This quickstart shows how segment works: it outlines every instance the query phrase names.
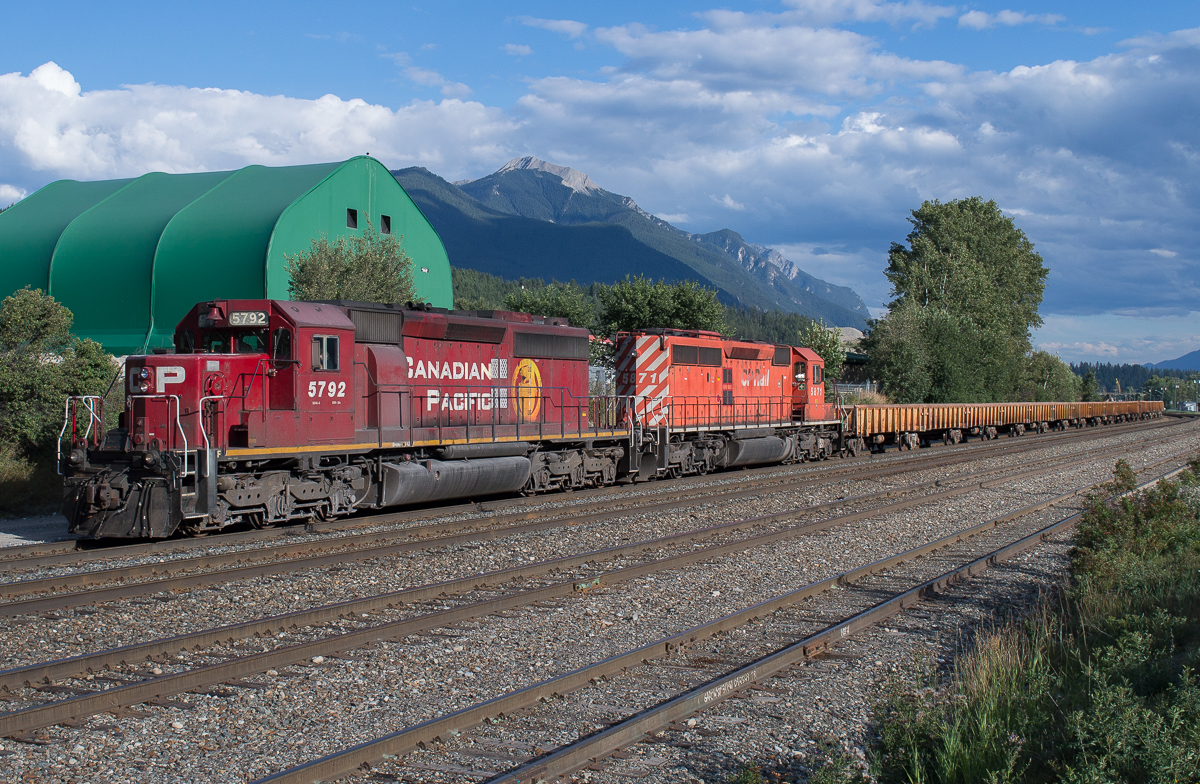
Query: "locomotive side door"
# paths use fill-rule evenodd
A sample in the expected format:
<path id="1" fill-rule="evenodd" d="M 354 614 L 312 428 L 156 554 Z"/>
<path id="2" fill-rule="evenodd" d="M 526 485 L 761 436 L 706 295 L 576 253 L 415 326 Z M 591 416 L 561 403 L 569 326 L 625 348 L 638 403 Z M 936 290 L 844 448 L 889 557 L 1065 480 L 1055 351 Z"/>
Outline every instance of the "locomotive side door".
<path id="1" fill-rule="evenodd" d="M 280 326 L 272 331 L 271 352 L 273 374 L 270 381 L 269 406 L 271 410 L 296 410 L 296 366 L 299 360 L 295 355 L 295 338 L 294 329 L 289 326 Z"/>
<path id="2" fill-rule="evenodd" d="M 799 358 L 793 364 L 793 411 L 804 419 L 804 407 L 808 402 L 809 393 L 807 367 L 807 363 L 803 358 Z"/>
<path id="3" fill-rule="evenodd" d="M 353 366 L 353 331 L 318 327 L 311 330 L 305 329 L 299 330 L 301 345 L 296 394 L 302 414 L 307 413 L 307 440 L 311 443 L 352 443 L 354 433 L 353 413 L 354 409 Z"/>

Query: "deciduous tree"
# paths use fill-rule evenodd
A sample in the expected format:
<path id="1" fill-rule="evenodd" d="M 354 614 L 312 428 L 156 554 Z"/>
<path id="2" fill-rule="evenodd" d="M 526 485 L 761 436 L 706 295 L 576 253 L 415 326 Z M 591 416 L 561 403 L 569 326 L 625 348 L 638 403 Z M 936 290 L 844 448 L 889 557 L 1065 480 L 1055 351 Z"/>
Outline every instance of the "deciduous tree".
<path id="1" fill-rule="evenodd" d="M 693 281 L 675 283 L 655 282 L 642 276 L 627 276 L 625 280 L 609 286 L 598 287 L 596 292 L 601 304 L 599 322 L 604 333 L 610 335 L 616 332 L 658 328 L 711 330 L 719 332 L 724 329 L 723 316 L 724 308 L 717 299 L 715 290 L 706 288 Z"/>
<path id="2" fill-rule="evenodd" d="M 592 329 L 594 325 L 596 316 L 593 301 L 589 301 L 585 290 L 573 281 L 565 284 L 555 283 L 539 287 L 535 286 L 521 289 L 505 296 L 503 305 L 509 310 L 546 316 L 567 318 L 572 325 Z"/>
<path id="3" fill-rule="evenodd" d="M 1030 360 L 1030 330 L 1042 323 L 1038 312 L 1048 271 L 1030 241 L 994 203 L 975 197 L 946 203 L 925 201 L 912 215 L 907 247 L 894 242 L 889 252 L 889 264 L 885 273 L 892 285 L 894 298 L 885 317 L 872 323 L 865 345 L 871 362 L 871 371 L 896 402 L 996 402 L 1018 399 Z"/>
<path id="4" fill-rule="evenodd" d="M 117 369 L 112 357 L 96 341 L 80 339 L 70 332 L 74 316 L 67 308 L 41 291 L 27 287 L 5 298 L 0 305 L 0 446 L 27 458 L 40 459 L 52 454 L 62 421 L 65 398 L 70 395 L 103 395 L 115 376 Z"/>
<path id="5" fill-rule="evenodd" d="M 415 299 L 412 260 L 403 249 L 401 236 L 379 234 L 370 223 L 362 235 L 353 237 L 341 236 L 332 242 L 325 236 L 313 240 L 309 249 L 286 259 L 286 267 L 290 276 L 289 295 L 296 301 L 347 300 L 392 304 L 409 302 Z"/>
<path id="6" fill-rule="evenodd" d="M 817 353 L 823 360 L 825 369 L 824 373 L 828 382 L 835 382 L 840 378 L 843 365 L 846 359 L 847 353 L 841 341 L 841 334 L 839 329 L 826 327 L 824 323 L 811 322 L 806 329 L 801 332 L 798 345 L 809 348 Z"/>

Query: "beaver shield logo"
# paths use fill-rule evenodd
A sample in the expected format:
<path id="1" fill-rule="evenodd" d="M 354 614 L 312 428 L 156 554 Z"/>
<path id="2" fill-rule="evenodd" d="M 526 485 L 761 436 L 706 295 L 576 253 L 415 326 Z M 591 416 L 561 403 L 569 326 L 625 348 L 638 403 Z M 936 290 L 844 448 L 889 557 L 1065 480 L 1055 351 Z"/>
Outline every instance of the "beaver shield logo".
<path id="1" fill-rule="evenodd" d="M 536 421 L 539 416 L 542 402 L 541 389 L 542 384 L 540 370 L 532 359 L 525 358 L 519 362 L 513 374 L 513 391 L 520 422 Z"/>

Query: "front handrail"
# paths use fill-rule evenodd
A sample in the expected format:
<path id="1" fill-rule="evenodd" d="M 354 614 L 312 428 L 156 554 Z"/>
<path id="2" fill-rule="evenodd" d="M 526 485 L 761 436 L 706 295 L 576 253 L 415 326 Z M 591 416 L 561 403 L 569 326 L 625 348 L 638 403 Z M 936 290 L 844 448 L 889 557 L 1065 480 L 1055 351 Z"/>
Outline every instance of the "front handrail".
<path id="1" fill-rule="evenodd" d="M 98 445 L 102 434 L 104 397 L 95 395 L 85 395 L 81 396 L 68 396 L 64 402 L 64 421 L 56 443 L 56 471 L 62 476 L 62 446 L 63 438 L 70 424 L 71 434 L 69 441 L 73 448 L 77 439 L 77 419 L 79 406 L 81 402 L 88 412 L 88 423 L 86 431 L 82 434 L 82 440 L 87 443 L 95 427 L 95 437 L 93 445 Z"/>

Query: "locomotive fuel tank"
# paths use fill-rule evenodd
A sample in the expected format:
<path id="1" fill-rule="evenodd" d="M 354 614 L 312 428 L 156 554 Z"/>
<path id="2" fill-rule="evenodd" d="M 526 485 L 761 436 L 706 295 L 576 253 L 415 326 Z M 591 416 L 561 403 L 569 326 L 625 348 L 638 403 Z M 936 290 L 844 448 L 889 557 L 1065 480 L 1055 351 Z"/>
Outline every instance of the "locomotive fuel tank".
<path id="1" fill-rule="evenodd" d="M 795 447 L 794 438 L 768 437 L 729 441 L 723 458 L 719 464 L 722 467 L 731 467 L 782 462 L 791 456 Z"/>
<path id="2" fill-rule="evenodd" d="M 530 476 L 531 462 L 526 458 L 512 456 L 455 461 L 425 460 L 383 464 L 379 506 L 386 507 L 421 503 L 446 499 L 517 492 L 525 486 Z"/>

